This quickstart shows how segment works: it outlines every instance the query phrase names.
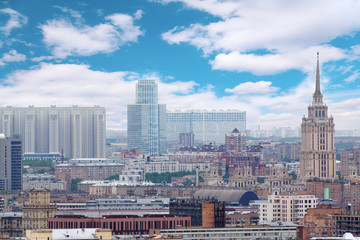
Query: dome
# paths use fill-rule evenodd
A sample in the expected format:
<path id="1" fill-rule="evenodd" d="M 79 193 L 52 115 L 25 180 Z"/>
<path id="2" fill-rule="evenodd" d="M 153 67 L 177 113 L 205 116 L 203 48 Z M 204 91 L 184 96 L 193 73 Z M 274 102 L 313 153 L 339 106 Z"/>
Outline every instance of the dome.
<path id="1" fill-rule="evenodd" d="M 0 139 L 5 139 L 6 138 L 4 134 L 2 133 L 0 133 Z"/>

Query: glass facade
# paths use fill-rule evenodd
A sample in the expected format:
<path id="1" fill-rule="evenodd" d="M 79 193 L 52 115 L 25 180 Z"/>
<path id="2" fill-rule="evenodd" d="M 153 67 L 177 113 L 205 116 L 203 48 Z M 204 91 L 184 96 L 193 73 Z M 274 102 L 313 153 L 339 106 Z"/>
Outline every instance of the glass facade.
<path id="1" fill-rule="evenodd" d="M 132 104 L 128 105 L 128 128 L 127 132 L 128 144 L 128 148 L 138 148 L 143 154 L 160 155 L 166 152 L 166 104 L 157 104 L 157 97 L 158 93 L 157 89 L 157 85 L 154 80 L 139 80 L 136 86 L 136 104 Z"/>
<path id="2" fill-rule="evenodd" d="M 241 133 L 246 131 L 246 111 L 229 110 L 223 111 L 208 111 L 191 110 L 187 111 L 177 111 L 173 112 L 169 111 L 167 113 L 167 137 L 168 141 L 179 141 L 179 133 L 193 133 L 195 141 L 202 142 L 213 141 L 217 144 L 224 144 L 225 134 L 229 133 L 236 127 Z"/>

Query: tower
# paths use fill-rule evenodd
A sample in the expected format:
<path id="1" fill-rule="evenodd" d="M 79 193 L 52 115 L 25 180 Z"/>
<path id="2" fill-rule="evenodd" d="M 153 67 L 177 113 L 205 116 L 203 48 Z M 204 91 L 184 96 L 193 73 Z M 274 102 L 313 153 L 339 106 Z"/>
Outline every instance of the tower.
<path id="1" fill-rule="evenodd" d="M 128 142 L 128 148 L 138 148 L 143 154 L 160 155 L 166 152 L 166 104 L 158 104 L 158 87 L 154 80 L 139 80 L 136 86 L 136 104 L 128 104 L 128 126 L 127 130 Z"/>
<path id="2" fill-rule="evenodd" d="M 22 143 L 21 139 L 11 138 L 5 138 L 5 134 L 0 134 L 0 190 L 15 190 L 22 191 Z"/>
<path id="3" fill-rule="evenodd" d="M 304 180 L 311 178 L 327 179 L 336 178 L 336 153 L 334 145 L 334 122 L 332 116 L 328 117 L 328 109 L 327 105 L 323 103 L 323 96 L 320 90 L 319 53 L 317 53 L 316 85 L 312 104 L 308 106 L 308 117 L 303 116 L 301 127 L 301 142 L 300 165 L 300 177 Z"/>

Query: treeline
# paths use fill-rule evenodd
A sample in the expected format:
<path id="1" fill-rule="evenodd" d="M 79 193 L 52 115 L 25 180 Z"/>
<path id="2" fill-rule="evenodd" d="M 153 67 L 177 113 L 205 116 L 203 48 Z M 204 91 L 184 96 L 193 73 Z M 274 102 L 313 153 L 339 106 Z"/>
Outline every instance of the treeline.
<path id="1" fill-rule="evenodd" d="M 53 163 L 53 161 L 51 160 L 24 160 L 23 163 L 24 167 L 26 165 L 30 166 L 39 167 L 51 167 Z"/>
<path id="2" fill-rule="evenodd" d="M 155 173 L 146 173 L 145 177 L 146 181 L 149 181 L 155 183 L 160 183 L 164 182 L 167 183 L 171 183 L 171 178 L 174 177 L 183 177 L 187 175 L 196 175 L 196 171 L 194 170 L 192 171 L 183 171 L 177 172 Z"/>

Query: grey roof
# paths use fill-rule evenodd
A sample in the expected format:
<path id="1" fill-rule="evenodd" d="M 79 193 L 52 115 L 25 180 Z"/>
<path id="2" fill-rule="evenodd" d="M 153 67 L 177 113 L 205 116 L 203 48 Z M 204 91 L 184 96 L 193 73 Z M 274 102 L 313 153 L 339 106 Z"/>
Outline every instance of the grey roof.
<path id="1" fill-rule="evenodd" d="M 212 198 L 216 199 L 221 202 L 238 202 L 241 204 L 248 204 L 250 200 L 258 200 L 258 199 L 257 195 L 253 192 L 244 190 L 199 190 L 194 193 L 194 198 L 197 199 L 212 199 Z"/>

